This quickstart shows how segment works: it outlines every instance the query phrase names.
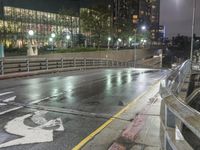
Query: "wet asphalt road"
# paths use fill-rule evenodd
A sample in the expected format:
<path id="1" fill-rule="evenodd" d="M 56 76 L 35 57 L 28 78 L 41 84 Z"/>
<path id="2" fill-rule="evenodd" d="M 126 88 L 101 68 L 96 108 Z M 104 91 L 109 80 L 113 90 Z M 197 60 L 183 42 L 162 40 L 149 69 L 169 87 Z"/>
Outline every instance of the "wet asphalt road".
<path id="1" fill-rule="evenodd" d="M 123 108 L 135 98 L 141 94 L 165 74 L 165 71 L 155 70 L 145 70 L 123 69 L 103 69 L 101 70 L 92 70 L 61 73 L 23 78 L 4 80 L 0 81 L 0 148 L 6 150 L 53 150 L 57 149 L 62 150 L 71 149 L 83 139 L 107 120 L 113 115 Z M 33 135 L 37 126 L 44 124 L 44 118 L 48 121 L 57 119 L 59 118 L 62 122 L 65 131 L 56 129 L 62 126 L 57 124 L 55 125 L 42 127 L 41 131 L 45 130 L 52 131 L 48 134 L 53 136 L 53 141 L 34 142 L 34 138 L 30 137 L 25 139 L 20 139 L 23 145 L 19 145 L 19 141 L 15 140 L 22 137 L 27 133 L 29 137 L 30 128 Z M 19 121 L 15 120 L 26 115 L 31 115 L 24 119 L 21 123 L 28 127 L 27 132 L 22 125 L 18 125 Z M 6 147 L 2 148 L 1 147 L 5 143 L 9 144 Z M 11 133 L 10 132 L 14 127 L 18 128 Z M 8 99 L 11 97 L 16 99 L 13 101 Z M 5 92 L 11 92 L 2 96 L 1 93 L 7 93 Z M 40 115 L 35 115 L 37 111 Z M 35 136 L 39 138 L 39 134 Z M 32 120 L 36 118 L 35 122 Z M 124 105 L 120 105 L 121 102 Z M 9 146 L 13 144 L 14 146 Z"/>

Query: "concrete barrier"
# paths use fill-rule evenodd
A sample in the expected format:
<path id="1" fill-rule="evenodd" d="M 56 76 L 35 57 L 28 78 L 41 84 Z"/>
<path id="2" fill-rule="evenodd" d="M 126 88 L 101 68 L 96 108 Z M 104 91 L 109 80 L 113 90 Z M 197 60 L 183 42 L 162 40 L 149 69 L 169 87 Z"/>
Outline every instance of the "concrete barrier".
<path id="1" fill-rule="evenodd" d="M 57 53 L 34 56 L 30 56 L 33 58 L 92 58 L 107 59 L 121 61 L 133 61 L 135 57 L 134 54 L 135 54 L 135 50 L 134 49 L 131 49 L 127 50 L 113 50 L 103 51 L 87 52 L 83 52 L 65 53 Z M 136 49 L 136 59 L 138 60 L 146 58 L 149 58 L 154 56 L 154 50 L 152 49 Z M 25 56 L 17 56 L 13 57 L 6 57 L 11 59 L 14 58 L 25 58 Z"/>

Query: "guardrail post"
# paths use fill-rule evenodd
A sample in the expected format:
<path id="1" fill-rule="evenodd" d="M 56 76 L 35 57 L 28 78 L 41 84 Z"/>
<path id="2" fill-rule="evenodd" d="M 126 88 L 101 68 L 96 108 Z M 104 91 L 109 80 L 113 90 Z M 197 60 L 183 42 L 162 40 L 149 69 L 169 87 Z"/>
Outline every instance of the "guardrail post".
<path id="1" fill-rule="evenodd" d="M 46 59 L 46 70 L 48 70 L 48 59 Z"/>
<path id="2" fill-rule="evenodd" d="M 84 58 L 84 66 L 86 69 L 86 58 Z"/>
<path id="3" fill-rule="evenodd" d="M 61 68 L 63 68 L 63 58 L 61 58 Z"/>
<path id="4" fill-rule="evenodd" d="M 30 70 L 30 63 L 28 58 L 26 61 L 27 72 L 31 71 Z"/>
<path id="5" fill-rule="evenodd" d="M 168 127 L 175 128 L 175 124 L 176 120 L 175 122 L 175 116 L 174 115 L 166 105 L 165 106 L 165 125 Z"/>
<path id="6" fill-rule="evenodd" d="M 1 63 L 1 75 L 4 75 L 4 63 L 2 58 Z"/>
<path id="7" fill-rule="evenodd" d="M 73 58 L 73 62 L 74 62 L 73 66 L 76 67 L 76 58 Z"/>
<path id="8" fill-rule="evenodd" d="M 93 66 L 95 66 L 95 60 L 93 58 L 92 65 Z"/>

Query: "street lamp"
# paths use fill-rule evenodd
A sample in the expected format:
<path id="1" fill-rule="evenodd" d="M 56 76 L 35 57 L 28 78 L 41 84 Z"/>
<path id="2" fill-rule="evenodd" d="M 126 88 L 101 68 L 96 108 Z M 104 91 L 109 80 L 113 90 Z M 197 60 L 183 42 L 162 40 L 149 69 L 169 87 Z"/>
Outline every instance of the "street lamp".
<path id="1" fill-rule="evenodd" d="M 71 35 L 66 35 L 67 43 L 67 49 L 69 45 L 69 41 L 71 37 L 69 36 Z"/>
<path id="2" fill-rule="evenodd" d="M 142 31 L 146 31 L 146 26 L 144 25 L 141 27 Z"/>
<path id="3" fill-rule="evenodd" d="M 32 42 L 32 36 L 34 35 L 34 31 L 33 30 L 29 30 L 28 33 L 29 36 L 27 37 L 29 38 L 28 47 L 27 54 L 29 55 L 33 55 L 34 51 L 33 53 Z"/>
<path id="4" fill-rule="evenodd" d="M 51 37 L 54 38 L 55 38 L 56 34 L 55 33 L 51 33 Z"/>
<path id="5" fill-rule="evenodd" d="M 50 36 L 49 40 L 52 44 L 52 50 L 54 50 L 54 39 L 56 36 L 56 34 L 55 33 L 51 33 L 51 38 Z"/>
<path id="6" fill-rule="evenodd" d="M 30 40 L 31 45 L 32 43 L 32 36 L 34 35 L 34 31 L 33 30 L 29 30 L 28 33 Z"/>
<path id="7" fill-rule="evenodd" d="M 49 39 L 50 42 L 53 42 L 53 38 L 51 36 Z"/>
<path id="8" fill-rule="evenodd" d="M 129 48 L 131 45 L 132 38 L 130 37 L 129 37 Z"/>
<path id="9" fill-rule="evenodd" d="M 119 43 L 123 41 L 119 38 L 118 37 L 117 44 L 117 51 L 119 48 Z"/>
<path id="10" fill-rule="evenodd" d="M 29 30 L 28 32 L 29 36 L 33 36 L 34 35 L 34 31 L 33 30 Z"/>
<path id="11" fill-rule="evenodd" d="M 108 51 L 110 49 L 110 45 L 111 37 L 108 37 Z"/>

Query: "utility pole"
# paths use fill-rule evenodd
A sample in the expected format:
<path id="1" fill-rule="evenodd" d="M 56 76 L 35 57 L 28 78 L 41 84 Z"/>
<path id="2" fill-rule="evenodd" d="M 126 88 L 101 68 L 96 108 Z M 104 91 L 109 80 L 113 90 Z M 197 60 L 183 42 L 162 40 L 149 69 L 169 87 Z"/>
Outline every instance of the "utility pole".
<path id="1" fill-rule="evenodd" d="M 192 33 L 191 42 L 191 46 L 190 59 L 192 61 L 193 54 L 194 42 L 194 35 L 195 21 L 196 7 L 196 0 L 193 0 L 193 10 L 192 23 Z"/>

